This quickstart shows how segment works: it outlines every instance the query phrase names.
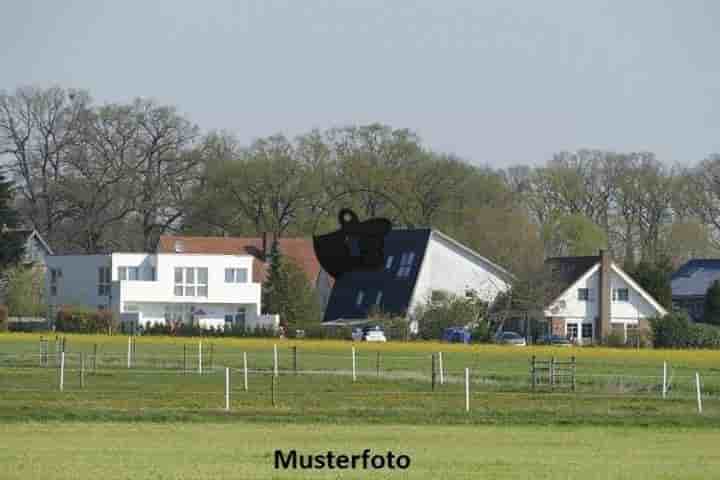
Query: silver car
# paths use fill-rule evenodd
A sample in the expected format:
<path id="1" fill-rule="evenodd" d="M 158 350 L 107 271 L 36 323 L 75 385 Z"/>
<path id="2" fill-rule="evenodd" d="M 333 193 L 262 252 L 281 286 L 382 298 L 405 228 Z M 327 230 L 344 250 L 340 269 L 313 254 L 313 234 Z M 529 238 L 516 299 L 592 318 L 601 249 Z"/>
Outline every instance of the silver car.
<path id="1" fill-rule="evenodd" d="M 507 331 L 500 333 L 497 337 L 497 343 L 502 344 L 506 344 L 516 346 L 526 346 L 527 344 L 525 338 L 515 332 Z"/>

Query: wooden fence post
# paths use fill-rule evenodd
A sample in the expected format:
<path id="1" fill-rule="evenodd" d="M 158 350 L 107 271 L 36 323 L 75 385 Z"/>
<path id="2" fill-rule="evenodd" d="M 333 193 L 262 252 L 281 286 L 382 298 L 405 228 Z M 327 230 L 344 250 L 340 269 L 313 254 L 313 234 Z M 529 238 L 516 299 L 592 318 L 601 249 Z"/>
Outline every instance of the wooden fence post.
<path id="1" fill-rule="evenodd" d="M 96 342 L 94 345 L 93 354 L 93 374 L 96 374 L 97 355 L 98 346 Z"/>
<path id="2" fill-rule="evenodd" d="M 553 389 L 555 384 L 555 365 L 556 361 L 554 355 L 551 359 L 550 366 L 550 372 L 549 377 L 550 375 L 550 381 L 551 389 Z"/>
<path id="3" fill-rule="evenodd" d="M 663 370 L 662 391 L 662 398 L 666 400 L 667 392 L 667 363 L 665 360 L 663 363 Z"/>
<path id="4" fill-rule="evenodd" d="M 433 391 L 435 390 L 436 376 L 436 357 L 435 353 L 431 353 L 431 390 Z"/>
<path id="5" fill-rule="evenodd" d="M 203 364 L 202 355 L 202 341 L 199 341 L 198 346 L 198 373 L 201 374 L 203 373 L 202 368 L 202 362 Z"/>
<path id="6" fill-rule="evenodd" d="M 702 415 L 702 408 L 701 389 L 699 373 L 700 372 L 696 372 L 696 383 L 697 403 L 698 413 Z"/>
<path id="7" fill-rule="evenodd" d="M 376 367 L 377 375 L 379 378 L 380 374 L 380 353 L 378 350 L 376 358 Z"/>
<path id="8" fill-rule="evenodd" d="M 575 356 L 572 356 L 571 361 L 572 359 L 572 381 L 571 388 L 574 393 L 576 390 L 576 360 Z"/>
<path id="9" fill-rule="evenodd" d="M 276 377 L 278 376 L 278 355 L 277 344 L 273 344 L 273 376 Z"/>
<path id="10" fill-rule="evenodd" d="M 293 368 L 294 374 L 298 375 L 297 374 L 297 346 L 293 346 Z"/>
<path id="11" fill-rule="evenodd" d="M 537 383 L 536 359 L 536 357 L 534 354 L 531 359 L 531 382 L 532 390 L 535 391 Z"/>

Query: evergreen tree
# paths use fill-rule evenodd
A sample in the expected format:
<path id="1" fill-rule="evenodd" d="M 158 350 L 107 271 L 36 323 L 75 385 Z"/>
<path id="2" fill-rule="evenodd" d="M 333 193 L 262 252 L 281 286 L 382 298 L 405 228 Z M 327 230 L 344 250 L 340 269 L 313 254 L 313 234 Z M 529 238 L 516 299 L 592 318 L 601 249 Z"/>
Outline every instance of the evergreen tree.
<path id="1" fill-rule="evenodd" d="M 716 280 L 710 286 L 707 291 L 705 299 L 705 305 L 703 322 L 716 325 L 720 325 L 720 282 Z"/>
<path id="2" fill-rule="evenodd" d="M 670 259 L 666 257 L 663 257 L 654 263 L 646 261 L 642 261 L 633 268 L 625 271 L 661 305 L 668 310 L 672 310 L 672 298 L 671 279 L 673 268 Z"/>
<path id="3" fill-rule="evenodd" d="M 19 216 L 17 212 L 12 206 L 13 200 L 13 185 L 11 181 L 6 181 L 4 176 L 0 173 L 0 271 L 13 264 L 17 263 L 23 255 L 24 247 L 24 242 L 21 237 L 10 232 L 6 232 L 4 228 L 14 228 L 18 226 Z"/>
<path id="4" fill-rule="evenodd" d="M 316 293 L 307 279 L 304 272 L 293 262 L 282 255 L 276 242 L 271 246 L 270 259 L 270 267 L 267 279 L 263 285 L 263 312 L 280 315 L 280 323 L 292 332 L 296 329 L 301 329 L 320 322 L 320 305 Z"/>

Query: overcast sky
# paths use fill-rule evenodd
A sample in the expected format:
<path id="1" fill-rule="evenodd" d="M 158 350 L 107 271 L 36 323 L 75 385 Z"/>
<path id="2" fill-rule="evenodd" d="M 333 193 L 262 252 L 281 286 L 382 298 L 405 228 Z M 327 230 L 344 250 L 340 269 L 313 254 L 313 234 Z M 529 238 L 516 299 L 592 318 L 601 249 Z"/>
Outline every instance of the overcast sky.
<path id="1" fill-rule="evenodd" d="M 204 130 L 228 129 L 245 142 L 279 132 L 292 136 L 312 129 L 375 122 L 416 131 L 430 148 L 457 154 L 473 162 L 500 167 L 513 164 L 544 162 L 556 151 L 591 147 L 623 151 L 651 150 L 667 162 L 693 163 L 720 149 L 720 2 L 709 0 L 536 1 L 483 0 L 453 1 L 336 0 L 80 1 L 0 0 L 0 89 L 11 90 L 21 85 L 60 86 L 88 89 L 97 102 L 124 101 L 140 96 L 172 104 Z"/>

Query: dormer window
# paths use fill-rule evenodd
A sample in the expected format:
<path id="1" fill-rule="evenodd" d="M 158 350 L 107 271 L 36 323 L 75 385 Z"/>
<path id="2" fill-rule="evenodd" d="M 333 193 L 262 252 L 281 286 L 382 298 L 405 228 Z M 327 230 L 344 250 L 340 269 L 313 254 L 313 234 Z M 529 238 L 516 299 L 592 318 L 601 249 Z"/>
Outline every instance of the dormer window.
<path id="1" fill-rule="evenodd" d="M 398 278 L 408 277 L 413 266 L 415 255 L 414 251 L 407 253 L 403 253 L 400 260 L 400 263 L 397 275 Z"/>

